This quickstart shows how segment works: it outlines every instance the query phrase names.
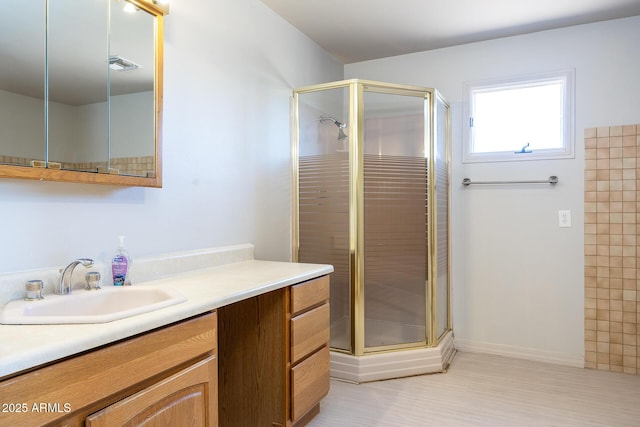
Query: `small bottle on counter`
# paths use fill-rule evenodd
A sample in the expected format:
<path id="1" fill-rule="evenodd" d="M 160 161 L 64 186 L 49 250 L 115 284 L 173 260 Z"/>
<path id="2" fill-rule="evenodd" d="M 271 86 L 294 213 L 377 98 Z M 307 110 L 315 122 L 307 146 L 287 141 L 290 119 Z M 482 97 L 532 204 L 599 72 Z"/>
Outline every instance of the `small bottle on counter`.
<path id="1" fill-rule="evenodd" d="M 117 252 L 112 261 L 113 286 L 131 286 L 130 273 L 132 265 L 132 261 L 124 246 L 124 242 L 125 236 L 119 236 L 120 243 Z"/>

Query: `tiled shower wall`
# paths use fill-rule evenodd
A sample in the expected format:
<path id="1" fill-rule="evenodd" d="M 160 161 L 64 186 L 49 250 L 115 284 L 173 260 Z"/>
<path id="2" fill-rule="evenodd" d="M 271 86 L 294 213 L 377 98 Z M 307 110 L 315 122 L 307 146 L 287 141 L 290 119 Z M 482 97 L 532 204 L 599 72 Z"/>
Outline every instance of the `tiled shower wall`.
<path id="1" fill-rule="evenodd" d="M 640 238 L 640 125 L 627 125 L 585 129 L 585 367 L 634 374 L 640 374 L 640 297 L 640 253 L 637 249 Z"/>

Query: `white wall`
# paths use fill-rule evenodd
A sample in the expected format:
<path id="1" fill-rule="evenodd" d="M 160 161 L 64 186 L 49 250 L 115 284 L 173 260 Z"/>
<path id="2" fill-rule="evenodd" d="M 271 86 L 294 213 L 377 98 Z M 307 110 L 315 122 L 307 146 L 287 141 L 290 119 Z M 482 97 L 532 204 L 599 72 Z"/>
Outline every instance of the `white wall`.
<path id="1" fill-rule="evenodd" d="M 343 78 L 343 66 L 257 0 L 182 0 L 172 2 L 170 15 L 165 20 L 163 178 L 164 189 L 152 189 L 0 179 L 0 218 L 3 224 L 0 273 L 63 265 L 77 257 L 86 256 L 106 262 L 117 248 L 117 235 L 126 234 L 128 250 L 134 257 L 247 242 L 255 243 L 256 258 L 288 260 L 290 250 L 290 98 L 293 88 Z"/>
<path id="2" fill-rule="evenodd" d="M 345 66 L 345 78 L 358 78 L 437 87 L 452 104 L 452 265 L 454 330 L 458 346 L 470 350 L 491 352 L 578 365 L 582 364 L 584 351 L 583 336 L 583 207 L 584 129 L 588 127 L 640 123 L 640 17 L 625 19 L 544 32 L 353 64 Z M 576 71 L 576 159 L 566 160 L 465 164 L 461 163 L 463 83 L 471 80 L 518 75 L 573 67 Z M 559 175 L 557 186 L 462 187 L 461 182 L 464 177 L 481 180 L 545 179 L 550 175 Z M 558 228 L 558 209 L 571 209 L 573 228 Z"/>

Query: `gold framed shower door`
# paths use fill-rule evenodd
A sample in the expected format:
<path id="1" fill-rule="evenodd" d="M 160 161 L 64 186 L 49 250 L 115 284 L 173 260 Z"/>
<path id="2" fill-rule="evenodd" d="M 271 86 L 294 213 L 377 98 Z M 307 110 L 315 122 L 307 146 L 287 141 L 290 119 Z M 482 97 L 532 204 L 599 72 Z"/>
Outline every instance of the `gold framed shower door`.
<path id="1" fill-rule="evenodd" d="M 293 218 L 292 241 L 293 260 L 299 263 L 300 238 L 300 96 L 316 92 L 338 89 L 348 90 L 348 118 L 349 122 L 348 143 L 348 269 L 350 292 L 350 349 L 331 349 L 359 356 L 369 353 L 400 350 L 409 348 L 437 346 L 439 339 L 452 328 L 451 318 L 450 267 L 450 230 L 449 223 L 450 201 L 448 185 L 450 159 L 449 106 L 439 92 L 432 88 L 402 85 L 354 79 L 303 87 L 293 91 L 292 103 L 292 196 Z M 425 178 L 426 182 L 426 263 L 424 339 L 420 341 L 378 346 L 365 346 L 365 269 L 364 250 L 365 246 L 364 139 L 364 92 L 415 97 L 424 99 L 424 151 L 426 158 Z M 438 329 L 438 297 L 446 299 L 446 325 Z M 440 207 L 446 214 L 446 221 L 438 221 L 437 194 L 446 195 L 446 204 Z M 438 280 L 439 268 L 447 283 L 439 289 L 447 295 L 438 295 Z M 446 239 L 446 254 L 439 254 L 439 240 Z M 444 113 L 444 135 L 438 125 Z M 440 143 L 444 138 L 444 153 Z M 439 110 L 445 105 L 445 112 Z M 442 185 L 447 185 L 444 193 Z"/>

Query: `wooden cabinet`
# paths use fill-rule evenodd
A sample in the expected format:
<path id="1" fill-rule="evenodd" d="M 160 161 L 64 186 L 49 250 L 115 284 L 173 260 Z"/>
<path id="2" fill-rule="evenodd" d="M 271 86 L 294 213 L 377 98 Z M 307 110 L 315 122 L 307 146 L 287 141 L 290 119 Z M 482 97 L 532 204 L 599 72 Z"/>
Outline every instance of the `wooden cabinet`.
<path id="1" fill-rule="evenodd" d="M 290 420 L 295 425 L 303 425 L 319 412 L 319 401 L 329 392 L 329 340 L 330 334 L 329 315 L 329 277 L 325 276 L 311 281 L 292 286 L 291 291 L 291 316 L 290 381 L 291 387 L 290 396 Z"/>
<path id="2" fill-rule="evenodd" d="M 217 426 L 217 368 L 216 345 L 217 313 L 208 313 L 191 319 L 106 346 L 32 371 L 0 382 L 0 396 L 22 406 L 26 410 L 3 413 L 0 417 L 0 426 L 34 425 L 71 426 L 90 426 L 113 425 L 138 425 L 136 418 L 154 421 L 148 425 L 186 425 L 172 422 L 186 416 L 195 421 L 192 425 Z"/>
<path id="3" fill-rule="evenodd" d="M 299 284 L 261 295 L 218 309 L 219 323 L 219 379 L 218 384 L 219 404 L 218 409 L 220 426 L 243 427 L 302 426 L 318 413 L 320 399 L 326 395 L 329 389 L 329 275 Z"/>

